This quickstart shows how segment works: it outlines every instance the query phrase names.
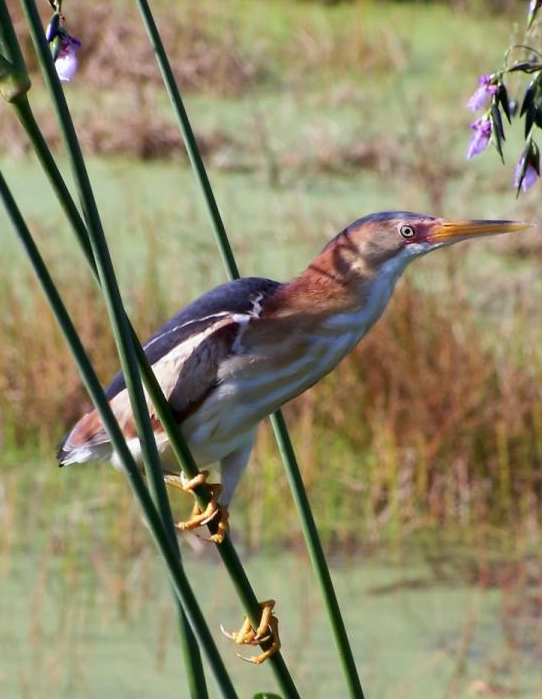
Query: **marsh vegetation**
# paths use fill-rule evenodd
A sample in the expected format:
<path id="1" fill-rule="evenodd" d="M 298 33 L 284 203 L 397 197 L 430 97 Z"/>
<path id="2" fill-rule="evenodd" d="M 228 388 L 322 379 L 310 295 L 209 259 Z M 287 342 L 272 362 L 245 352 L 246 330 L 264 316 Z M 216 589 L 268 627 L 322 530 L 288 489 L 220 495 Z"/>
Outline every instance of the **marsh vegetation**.
<path id="1" fill-rule="evenodd" d="M 402 282 L 382 322 L 333 374 L 286 408 L 318 526 L 330 552 L 369 696 L 540 696 L 542 467 L 541 238 L 536 233 L 474 244 L 421 261 Z M 198 5 L 157 3 L 157 15 L 182 86 L 242 272 L 282 279 L 295 275 L 337 231 L 368 211 L 402 208 L 453 217 L 537 219 L 538 190 L 514 200 L 511 163 L 502 168 L 491 157 L 466 165 L 469 115 L 463 107 L 486 63 L 495 64 L 509 38 L 511 19 L 481 3 L 404 3 L 209 2 Z M 2 252 L 0 259 L 0 577 L 0 687 L 6 697 L 92 696 L 100 682 L 137 697 L 122 668 L 137 660 L 143 643 L 156 647 L 156 659 L 136 685 L 168 688 L 180 675 L 168 613 L 169 598 L 156 573 L 154 555 L 122 477 L 103 465 L 56 470 L 53 447 L 87 400 L 66 348 L 1 214 Z M 131 318 L 142 339 L 188 301 L 224 277 L 151 54 L 134 8 L 120 1 L 109 10 L 89 4 L 71 8 L 71 30 L 84 41 L 80 75 L 66 90 L 86 153 L 91 154 L 91 171 Z M 311 598 L 300 533 L 285 477 L 268 427 L 262 427 L 253 459 L 232 509 L 233 533 L 245 550 L 259 585 L 280 599 L 285 638 L 298 648 L 308 622 L 308 646 L 297 654 L 307 692 L 338 692 L 318 649 L 321 618 L 316 594 Z M 100 299 L 13 116 L 4 108 L 0 112 L 0 145 L 5 171 L 40 242 L 104 382 L 117 370 L 116 354 Z M 216 621 L 238 623 L 231 593 L 211 554 L 188 537 L 190 572 L 201 586 L 203 604 Z M 49 139 L 63 163 L 58 135 L 36 71 L 31 94 Z M 253 689 L 250 670 L 232 665 L 242 687 Z M 179 518 L 191 504 L 179 496 L 173 502 Z M 295 588 L 281 591 L 279 577 L 297 579 Z M 326 678 L 315 675 L 311 647 Z M 122 656 L 112 664 L 103 644 Z M 152 604 L 164 612 L 149 617 Z M 36 69 L 28 42 L 29 65 Z"/>

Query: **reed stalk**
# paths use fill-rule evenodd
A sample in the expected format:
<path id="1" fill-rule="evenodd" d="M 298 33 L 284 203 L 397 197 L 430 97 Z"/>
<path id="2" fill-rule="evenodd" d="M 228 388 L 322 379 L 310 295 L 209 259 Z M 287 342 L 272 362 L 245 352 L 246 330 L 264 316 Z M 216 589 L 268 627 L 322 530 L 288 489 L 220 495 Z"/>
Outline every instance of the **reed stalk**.
<path id="1" fill-rule="evenodd" d="M 28 101 L 22 99 L 14 103 L 15 110 L 31 141 L 43 167 L 73 229 L 91 268 L 97 274 L 95 265 L 86 234 L 86 227 L 73 200 L 51 153 L 36 122 Z M 187 476 L 191 477 L 199 472 L 191 454 L 183 439 L 169 405 L 166 400 L 147 361 L 141 346 L 138 341 L 135 346 L 139 364 L 145 386 L 151 398 L 161 422 L 167 432 L 173 451 Z M 244 607 L 248 611 L 254 624 L 258 623 L 260 610 L 257 599 L 244 572 L 238 555 L 229 537 L 217 547 Z M 284 661 L 276 655 L 269 659 L 273 666 L 277 665 L 276 672 L 281 678 L 278 683 L 289 692 L 295 691 L 285 671 Z M 203 507 L 206 503 L 206 486 L 200 486 L 204 493 L 198 500 Z M 209 530 L 214 533 L 215 527 L 210 523 Z M 295 692 L 290 696 L 298 696 Z"/>
<path id="2" fill-rule="evenodd" d="M 13 102 L 18 96 L 23 95 L 30 89 L 30 82 L 25 63 L 9 12 L 5 3 L 1 1 L 0 6 L 0 93 L 9 102 Z"/>
<path id="3" fill-rule="evenodd" d="M 239 278 L 239 272 L 233 251 L 227 241 L 227 235 L 209 179 L 199 151 L 187 113 L 159 32 L 147 0 L 136 0 L 150 42 L 153 48 L 166 90 L 170 99 L 177 122 L 187 149 L 188 156 L 201 192 L 209 219 L 219 250 L 223 263 L 231 278 Z"/>
<path id="4" fill-rule="evenodd" d="M 107 249 L 99 246 L 103 233 L 84 163 L 67 104 L 52 61 L 36 7 L 32 0 L 21 0 L 29 24 L 40 62 L 55 108 L 66 147 L 71 159 L 74 174 L 87 223 L 83 222 L 32 115 L 27 101 L 20 99 L 15 107 L 19 118 L 27 130 L 41 161 L 86 254 L 92 267 L 99 277 L 102 287 L 105 281 L 102 271 L 97 263 L 96 254 L 107 253 L 100 259 L 109 269 Z M 130 328 L 124 310 L 116 319 L 122 339 L 127 339 L 123 331 L 127 325 L 137 360 L 147 389 L 181 466 L 188 477 L 196 476 L 199 471 L 181 435 L 169 406 L 147 361 L 140 344 Z M 230 539 L 228 536 L 218 549 L 251 621 L 255 625 L 259 624 L 260 606 Z M 276 653 L 270 660 L 273 669 L 285 697 L 299 697 L 296 688 L 280 653 Z M 196 491 L 198 502 L 203 507 L 209 500 L 210 494 L 206 486 L 200 486 Z M 211 522 L 208 527 L 213 533 L 216 529 L 216 525 Z M 115 295 L 114 284 L 109 293 Z M 268 642 L 261 646 L 266 649 Z"/>
<path id="5" fill-rule="evenodd" d="M 353 655 L 325 556 L 287 428 L 280 410 L 270 418 L 283 461 L 315 574 L 322 592 L 332 631 L 351 698 L 363 699 L 364 695 Z M 197 180 L 199 185 L 223 263 L 230 278 L 235 279 L 240 277 L 239 272 L 210 182 L 176 81 L 151 10 L 147 0 L 136 0 L 140 12 L 157 60 L 159 68 Z"/>
<path id="6" fill-rule="evenodd" d="M 145 516 L 150 531 L 156 545 L 168 567 L 172 586 L 200 646 L 204 650 L 221 695 L 227 699 L 235 699 L 237 695 L 222 661 L 190 585 L 179 562 L 178 550 L 174 545 L 161 517 L 151 498 L 138 468 L 109 405 L 108 401 L 66 309 L 28 228 L 0 170 L 0 196 L 16 233 L 22 244 L 57 321 L 70 348 L 89 394 L 98 412 L 112 444 L 122 463 L 129 482 Z"/>
<path id="7" fill-rule="evenodd" d="M 180 566 L 181 559 L 171 511 L 163 480 L 159 457 L 142 387 L 134 351 L 134 342 L 124 311 L 97 209 L 82 159 L 75 154 L 73 162 L 75 178 L 88 225 L 87 230 L 87 254 L 93 257 L 95 269 L 100 280 L 121 362 L 142 448 L 142 456 L 151 492 L 161 516 Z M 177 600 L 178 622 L 190 693 L 193 698 L 208 696 L 201 658 L 197 644 L 181 606 Z M 13 56 L 24 65 L 24 61 L 5 3 L 1 0 L 2 32 Z M 28 106 L 26 92 L 18 91 L 10 101 Z"/>

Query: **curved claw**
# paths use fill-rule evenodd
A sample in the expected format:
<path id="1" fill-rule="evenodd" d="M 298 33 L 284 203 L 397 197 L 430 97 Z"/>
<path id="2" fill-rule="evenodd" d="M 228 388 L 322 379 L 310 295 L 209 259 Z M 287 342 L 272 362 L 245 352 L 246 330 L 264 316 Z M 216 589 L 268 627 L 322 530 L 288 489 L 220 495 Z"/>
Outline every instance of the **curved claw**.
<path id="1" fill-rule="evenodd" d="M 237 643 L 240 643 L 252 645 L 258 645 L 271 639 L 271 634 L 267 634 L 266 636 L 262 637 L 255 638 L 251 641 L 247 640 L 240 641 L 238 638 L 239 634 L 236 632 L 229 632 L 224 629 L 223 625 L 220 625 L 220 629 L 223 635 L 227 638 Z"/>
<path id="2" fill-rule="evenodd" d="M 190 517 L 187 521 L 179 522 L 174 526 L 181 531 L 190 531 L 205 525 L 218 516 L 217 531 L 209 537 L 201 537 L 203 540 L 218 544 L 223 542 L 228 529 L 228 525 L 229 515 L 227 509 L 218 505 L 218 498 L 223 487 L 218 484 L 206 484 L 211 493 L 211 498 L 206 506 L 203 513 L 196 502 Z M 165 476 L 166 484 L 179 488 L 186 492 L 192 492 L 198 486 L 206 483 L 209 471 L 203 471 L 194 478 L 187 480 L 182 473 L 179 477 L 175 476 Z"/>
<path id="3" fill-rule="evenodd" d="M 224 541 L 225 536 L 228 530 L 229 514 L 228 509 L 219 505 L 210 518 L 201 524 L 206 524 L 214 518 L 218 513 L 217 531 L 209 537 L 205 537 L 198 535 L 198 538 L 211 543 L 220 544 Z"/>
<path id="4" fill-rule="evenodd" d="M 236 652 L 237 657 L 246 662 L 253 663 L 251 664 L 259 665 L 266 661 L 270 657 L 279 649 L 278 648 L 272 648 L 268 650 L 263 652 L 257 656 L 253 657 L 243 656 Z"/>
<path id="5" fill-rule="evenodd" d="M 224 628 L 222 624 L 220 624 L 220 629 L 223 635 L 229 639 L 235 641 L 235 634 L 231 632 L 227 632 Z"/>
<path id="6" fill-rule="evenodd" d="M 248 618 L 246 618 L 239 632 L 227 633 L 222 626 L 220 627 L 223 634 L 228 638 L 238 644 L 255 646 L 272 640 L 272 645 L 267 649 L 258 655 L 253 657 L 248 657 L 237 654 L 240 659 L 258 665 L 262 663 L 279 650 L 281 646 L 278 630 L 278 620 L 273 614 L 273 609 L 275 604 L 275 600 L 269 600 L 260 604 L 262 611 L 261 619 L 257 629 L 255 631 Z"/>

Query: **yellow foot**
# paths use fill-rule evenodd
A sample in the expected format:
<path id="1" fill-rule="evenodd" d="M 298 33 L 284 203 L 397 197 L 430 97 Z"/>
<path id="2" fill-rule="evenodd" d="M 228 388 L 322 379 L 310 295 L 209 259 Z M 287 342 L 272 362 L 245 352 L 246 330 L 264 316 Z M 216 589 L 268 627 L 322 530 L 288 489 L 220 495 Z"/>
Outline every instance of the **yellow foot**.
<path id="1" fill-rule="evenodd" d="M 247 657 L 237 654 L 239 658 L 257 665 L 261 664 L 280 649 L 281 645 L 278 632 L 278 620 L 273 614 L 273 609 L 275 604 L 275 600 L 269 600 L 260 604 L 262 611 L 260 623 L 256 631 L 252 626 L 247 616 L 239 632 L 228 633 L 221 627 L 222 633 L 236 643 L 244 645 L 258 645 L 272 640 L 272 645 L 266 650 L 257 656 L 251 657 Z"/>
<path id="2" fill-rule="evenodd" d="M 227 509 L 218 505 L 218 498 L 221 492 L 222 486 L 218 484 L 206 484 L 209 472 L 203 471 L 197 476 L 191 479 L 186 479 L 184 475 L 176 476 L 165 476 L 165 480 L 166 484 L 180 489 L 184 491 L 193 493 L 194 488 L 205 483 L 211 493 L 211 498 L 204 511 L 202 512 L 198 504 L 195 503 L 189 520 L 184 522 L 180 522 L 175 525 L 180 531 L 189 531 L 205 525 L 217 517 L 217 531 L 205 540 L 219 544 L 223 542 L 226 533 L 228 529 L 228 521 L 229 517 Z"/>

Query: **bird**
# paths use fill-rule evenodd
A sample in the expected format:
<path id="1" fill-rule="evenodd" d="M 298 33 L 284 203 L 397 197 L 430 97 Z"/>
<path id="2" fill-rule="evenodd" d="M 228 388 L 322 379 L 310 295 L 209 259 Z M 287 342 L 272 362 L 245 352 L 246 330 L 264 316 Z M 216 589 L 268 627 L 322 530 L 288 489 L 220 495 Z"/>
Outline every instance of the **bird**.
<path id="1" fill-rule="evenodd" d="M 219 463 L 222 484 L 213 490 L 213 501 L 204 514 L 195 509 L 191 521 L 178 524 L 181 530 L 191 529 L 217 516 L 223 524 L 215 541 L 219 544 L 227 526 L 227 509 L 251 455 L 257 426 L 264 418 L 320 380 L 369 332 L 388 304 L 400 276 L 412 261 L 434 250 L 474 238 L 527 229 L 532 224 L 507 220 L 452 220 L 404 211 L 389 211 L 364 215 L 335 236 L 299 275 L 286 283 L 258 277 L 245 277 L 219 285 L 188 305 L 153 334 L 142 347 L 169 403 L 181 431 L 199 467 Z M 80 418 L 58 447 L 57 457 L 60 465 L 107 459 L 120 465 L 96 409 Z M 133 455 L 140 460 L 141 449 L 124 379 L 119 372 L 106 389 L 106 395 Z M 277 630 L 268 606 L 263 610 L 267 623 L 256 632 L 250 629 L 230 636 L 239 643 L 259 643 L 266 628 L 274 635 Z M 167 456 L 168 438 L 148 397 L 146 397 L 159 453 Z M 193 483 L 165 469 L 166 482 L 190 491 L 207 477 L 207 472 Z"/>

